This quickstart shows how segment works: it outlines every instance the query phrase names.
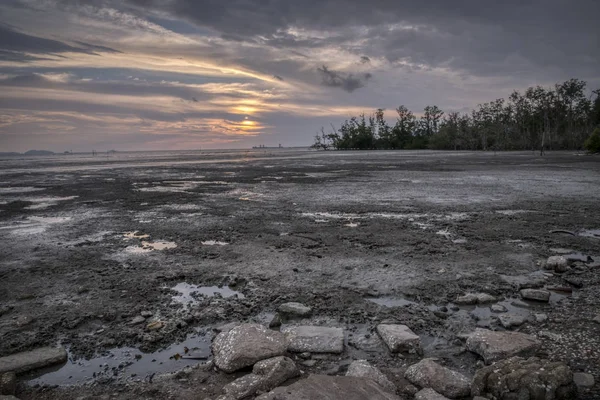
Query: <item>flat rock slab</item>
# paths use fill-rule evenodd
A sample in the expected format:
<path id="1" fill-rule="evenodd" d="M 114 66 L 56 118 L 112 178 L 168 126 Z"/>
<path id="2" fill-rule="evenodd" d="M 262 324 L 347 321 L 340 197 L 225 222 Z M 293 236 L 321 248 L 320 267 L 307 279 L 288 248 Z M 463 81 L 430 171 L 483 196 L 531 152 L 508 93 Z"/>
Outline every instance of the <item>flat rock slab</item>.
<path id="1" fill-rule="evenodd" d="M 408 326 L 399 324 L 381 324 L 377 326 L 377 331 L 392 353 L 405 352 L 414 352 L 421 353 L 421 345 L 419 336 L 414 333 Z"/>
<path id="2" fill-rule="evenodd" d="M 313 310 L 311 308 L 301 303 L 295 302 L 290 302 L 282 304 L 278 307 L 278 312 L 284 315 L 289 316 L 309 316 Z"/>
<path id="3" fill-rule="evenodd" d="M 574 373 L 573 376 L 573 380 L 574 382 L 578 387 L 589 388 L 593 387 L 595 385 L 595 381 L 594 376 L 588 373 Z"/>
<path id="4" fill-rule="evenodd" d="M 342 328 L 311 326 L 294 326 L 282 328 L 282 331 L 289 342 L 288 350 L 292 352 L 297 352 L 301 353 L 305 352 L 316 353 L 342 353 L 344 348 L 344 332 Z"/>
<path id="5" fill-rule="evenodd" d="M 286 338 L 282 333 L 270 330 L 259 324 L 243 324 L 235 327 L 229 331 L 220 333 L 213 342 L 212 349 L 215 365 L 220 369 L 226 372 L 233 372 L 239 369 L 253 365 L 257 362 L 266 359 L 282 355 L 286 352 L 288 344 Z"/>
<path id="6" fill-rule="evenodd" d="M 424 359 L 418 363 L 413 365 L 406 370 L 405 377 L 412 383 L 423 388 L 431 388 L 436 392 L 450 398 L 461 398 L 469 395 L 471 391 L 471 381 L 460 373 L 449 369 L 437 363 L 432 359 Z"/>
<path id="7" fill-rule="evenodd" d="M 543 302 L 548 302 L 550 298 L 550 292 L 546 290 L 540 289 L 524 289 L 520 291 L 520 293 L 523 299 L 538 301 Z"/>
<path id="8" fill-rule="evenodd" d="M 517 332 L 499 332 L 477 328 L 468 338 L 466 344 L 468 350 L 478 354 L 483 358 L 486 364 L 490 364 L 503 359 L 518 355 L 527 355 L 536 351 L 540 346 L 540 342 L 532 336 Z"/>
<path id="9" fill-rule="evenodd" d="M 299 381 L 287 387 L 280 387 L 268 393 L 259 396 L 256 400 L 360 400 L 403 400 L 394 394 L 385 391 L 371 379 L 344 376 L 311 375 L 307 378 Z"/>
<path id="10" fill-rule="evenodd" d="M 57 348 L 53 347 L 43 347 L 31 351 L 14 354 L 0 358 L 0 374 L 6 372 L 13 372 L 17 374 L 57 364 L 63 363 L 67 361 L 67 353 L 65 349 L 61 347 Z"/>
<path id="11" fill-rule="evenodd" d="M 425 388 L 427 389 L 423 389 L 416 394 L 414 398 L 416 400 L 448 400 L 448 398 L 438 393 L 434 390 L 430 388 Z"/>
<path id="12" fill-rule="evenodd" d="M 379 369 L 373 366 L 365 360 L 357 360 L 352 362 L 349 366 L 347 371 L 346 376 L 351 376 L 371 379 L 380 385 L 384 389 L 392 393 L 395 393 L 396 387 Z"/>

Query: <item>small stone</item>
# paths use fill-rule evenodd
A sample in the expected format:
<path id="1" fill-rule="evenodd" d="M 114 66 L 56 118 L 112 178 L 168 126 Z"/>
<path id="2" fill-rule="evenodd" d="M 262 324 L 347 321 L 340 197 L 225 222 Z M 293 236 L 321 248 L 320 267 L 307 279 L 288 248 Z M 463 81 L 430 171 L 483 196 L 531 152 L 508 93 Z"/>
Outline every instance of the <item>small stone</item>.
<path id="1" fill-rule="evenodd" d="M 311 308 L 300 303 L 296 302 L 290 302 L 279 305 L 278 312 L 287 316 L 297 316 L 302 317 L 311 315 L 312 310 Z"/>
<path id="2" fill-rule="evenodd" d="M 593 322 L 600 324 L 600 314 L 598 315 L 593 318 Z"/>
<path id="3" fill-rule="evenodd" d="M 165 323 L 161 321 L 155 321 L 150 323 L 145 327 L 149 330 L 152 331 L 162 329 L 165 325 Z"/>
<path id="4" fill-rule="evenodd" d="M 414 398 L 416 400 L 448 400 L 448 398 L 440 394 L 434 390 L 430 388 L 426 388 L 416 393 L 416 394 Z"/>
<path id="5" fill-rule="evenodd" d="M 574 382 L 578 387 L 589 388 L 593 387 L 595 385 L 595 381 L 594 376 L 588 373 L 574 373 L 573 376 L 573 380 Z"/>
<path id="6" fill-rule="evenodd" d="M 540 343 L 535 337 L 518 332 L 500 332 L 477 328 L 473 333 L 469 335 L 466 344 L 467 349 L 472 352 L 479 354 L 484 360 L 486 365 L 512 356 L 533 353 L 539 348 Z"/>
<path id="7" fill-rule="evenodd" d="M 293 326 L 282 329 L 282 330 L 289 342 L 288 350 L 294 352 L 329 353 L 339 353 L 343 352 L 344 346 L 344 333 L 342 328 L 311 326 Z"/>
<path id="8" fill-rule="evenodd" d="M 15 372 L 10 371 L 12 372 L 8 372 L 0 374 L 0 395 L 14 395 L 16 391 L 16 385 L 17 381 Z"/>
<path id="9" fill-rule="evenodd" d="M 498 318 L 501 324 L 504 328 L 508 329 L 522 325 L 526 320 L 524 316 L 512 314 L 503 314 L 498 317 Z"/>
<path id="10" fill-rule="evenodd" d="M 310 359 L 311 357 L 311 353 L 309 352 L 303 352 L 298 355 L 299 358 L 306 359 Z"/>
<path id="11" fill-rule="evenodd" d="M 550 298 L 550 292 L 546 290 L 540 289 L 521 289 L 520 293 L 523 299 L 538 301 L 543 302 L 548 302 Z"/>
<path id="12" fill-rule="evenodd" d="M 281 326 L 282 322 L 281 317 L 279 313 L 277 313 L 273 316 L 272 320 L 269 323 L 269 328 L 277 328 Z"/>
<path id="13" fill-rule="evenodd" d="M 552 256 L 547 259 L 545 266 L 546 269 L 553 270 L 557 272 L 563 272 L 567 271 L 568 267 L 568 263 L 567 259 L 563 256 Z"/>
<path id="14" fill-rule="evenodd" d="M 372 379 L 374 381 L 380 385 L 384 389 L 392 393 L 395 393 L 396 387 L 380 370 L 370 364 L 365 360 L 356 360 L 351 363 L 347 371 L 346 376 L 352 376 Z"/>
<path id="15" fill-rule="evenodd" d="M 150 311 L 143 311 L 139 314 L 143 317 L 146 318 L 152 317 L 153 315 L 154 314 Z"/>
<path id="16" fill-rule="evenodd" d="M 548 315 L 543 313 L 538 313 L 534 314 L 534 319 L 535 317 L 536 322 L 542 323 L 547 321 L 548 319 Z"/>
<path id="17" fill-rule="evenodd" d="M 490 308 L 492 312 L 498 313 L 502 313 L 507 312 L 507 308 L 502 305 L 498 304 L 495 304 L 490 307 Z"/>
<path id="18" fill-rule="evenodd" d="M 129 323 L 129 325 L 137 325 L 141 324 L 145 322 L 145 318 L 142 316 L 136 316 L 136 317 L 132 319 Z"/>
<path id="19" fill-rule="evenodd" d="M 308 367 L 313 367 L 317 362 L 317 360 L 306 360 L 302 362 L 301 361 L 301 365 Z"/>
<path id="20" fill-rule="evenodd" d="M 412 383 L 423 388 L 430 388 L 443 395 L 450 398 L 458 398 L 468 396 L 471 391 L 471 381 L 463 375 L 458 372 L 449 369 L 436 363 L 433 359 L 427 358 L 416 364 L 412 365 L 406 370 L 405 377 Z"/>
<path id="21" fill-rule="evenodd" d="M 399 324 L 381 324 L 376 327 L 378 333 L 386 344 L 392 353 L 407 352 L 415 352 L 420 354 L 422 352 L 421 347 L 420 337 L 413 332 L 408 326 Z"/>
<path id="22" fill-rule="evenodd" d="M 485 293 L 469 293 L 458 297 L 455 301 L 456 304 L 465 305 L 470 305 L 490 303 L 497 301 L 495 297 Z"/>

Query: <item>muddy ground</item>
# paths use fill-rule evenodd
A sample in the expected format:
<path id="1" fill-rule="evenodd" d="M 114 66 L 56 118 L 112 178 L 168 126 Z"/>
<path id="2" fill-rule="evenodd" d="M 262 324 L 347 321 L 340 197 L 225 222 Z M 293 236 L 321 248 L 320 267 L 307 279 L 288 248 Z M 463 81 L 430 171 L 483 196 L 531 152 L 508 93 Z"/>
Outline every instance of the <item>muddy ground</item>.
<path id="1" fill-rule="evenodd" d="M 600 157 L 570 153 L 550 153 L 543 158 L 531 153 L 411 152 L 324 152 L 277 150 L 263 151 L 165 153 L 118 153 L 108 157 L 66 156 L 0 160 L 0 356 L 45 345 L 63 344 L 71 357 L 67 365 L 20 377 L 18 395 L 21 399 L 38 398 L 210 398 L 235 377 L 210 369 L 210 340 L 223 324 L 244 321 L 269 322 L 279 304 L 295 300 L 313 307 L 313 317 L 303 321 L 283 321 L 345 327 L 348 346 L 341 356 L 323 356 L 310 363 L 296 358 L 303 371 L 342 375 L 352 359 L 366 358 L 402 387 L 402 371 L 417 358 L 392 356 L 373 331 L 378 322 L 394 320 L 407 324 L 423 339 L 425 355 L 439 357 L 445 364 L 470 376 L 480 364 L 476 356 L 466 351 L 461 336 L 479 326 L 503 329 L 486 306 L 454 307 L 452 301 L 466 292 L 485 292 L 502 298 L 510 313 L 525 315 L 529 320 L 513 330 L 534 334 L 544 341 L 540 356 L 567 362 L 574 371 L 590 372 L 600 382 L 600 324 L 592 320 L 600 314 Z M 518 284 L 537 277 L 546 286 L 570 287 L 574 293 L 555 292 L 549 305 L 518 301 Z M 544 275 L 539 266 L 550 255 L 578 252 L 593 259 L 572 263 L 569 273 Z M 600 398 L 598 384 L 581 398 Z M 536 319 L 535 314 L 547 314 L 548 320 Z"/>

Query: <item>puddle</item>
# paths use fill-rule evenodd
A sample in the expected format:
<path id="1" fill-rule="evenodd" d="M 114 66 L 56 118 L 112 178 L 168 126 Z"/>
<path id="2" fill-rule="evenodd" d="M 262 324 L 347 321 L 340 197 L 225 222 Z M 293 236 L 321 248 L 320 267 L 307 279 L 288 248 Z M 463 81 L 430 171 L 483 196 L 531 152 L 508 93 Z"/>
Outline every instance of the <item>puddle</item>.
<path id="1" fill-rule="evenodd" d="M 22 198 L 21 200 L 29 202 L 36 203 L 29 206 L 25 207 L 25 209 L 32 210 L 36 210 L 45 209 L 58 204 L 59 202 L 64 201 L 73 200 L 79 196 L 54 197 L 49 196 L 47 197 L 42 197 Z"/>
<path id="2" fill-rule="evenodd" d="M 67 363 L 61 366 L 42 370 L 34 374 L 24 376 L 29 385 L 59 385 L 63 386 L 83 384 L 97 380 L 101 382 L 108 381 L 145 380 L 156 374 L 170 373 L 195 364 L 204 359 L 208 359 L 211 355 L 210 348 L 213 332 L 209 329 L 199 329 L 194 333 L 188 336 L 185 341 L 170 346 L 152 353 L 144 353 L 137 349 L 127 347 L 111 349 L 102 355 L 88 360 L 73 360 L 70 354 Z M 184 348 L 188 348 L 187 355 Z M 177 358 L 176 354 L 182 356 Z"/>
<path id="3" fill-rule="evenodd" d="M 586 263 L 595 261 L 591 257 L 580 252 L 571 252 L 573 253 L 564 254 L 563 256 L 569 261 L 580 261 Z"/>
<path id="4" fill-rule="evenodd" d="M 140 239 L 147 238 L 150 236 L 147 234 L 139 234 L 138 231 L 133 231 L 131 232 L 127 232 L 124 234 L 123 235 L 125 239 Z"/>
<path id="5" fill-rule="evenodd" d="M 593 229 L 589 230 L 583 230 L 578 232 L 578 234 L 579 236 L 596 238 L 600 238 L 600 229 Z"/>
<path id="6" fill-rule="evenodd" d="M 198 303 L 197 297 L 203 296 L 208 297 L 213 297 L 217 294 L 224 298 L 235 297 L 242 299 L 246 298 L 242 293 L 234 290 L 226 286 L 221 287 L 215 286 L 200 286 L 181 282 L 170 289 L 177 292 L 180 293 L 172 297 L 173 301 L 183 304 Z"/>
<path id="7" fill-rule="evenodd" d="M 211 240 L 207 240 L 209 241 L 202 241 L 201 243 L 202 245 L 213 246 L 217 245 L 220 246 L 224 246 L 229 244 L 229 243 L 221 241 Z"/>

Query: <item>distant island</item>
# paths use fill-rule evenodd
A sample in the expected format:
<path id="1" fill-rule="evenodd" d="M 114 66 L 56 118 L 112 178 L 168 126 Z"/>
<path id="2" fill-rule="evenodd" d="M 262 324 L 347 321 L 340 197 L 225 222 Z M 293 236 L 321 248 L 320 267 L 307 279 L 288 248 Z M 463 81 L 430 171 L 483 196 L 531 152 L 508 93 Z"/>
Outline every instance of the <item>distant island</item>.
<path id="1" fill-rule="evenodd" d="M 255 146 L 251 147 L 254 149 L 270 149 L 283 148 L 283 147 L 280 143 L 278 147 L 272 146 L 267 146 L 263 145 Z"/>
<path id="2" fill-rule="evenodd" d="M 51 151 L 43 150 L 29 150 L 23 153 L 13 152 L 0 152 L 0 156 L 19 156 L 23 155 L 28 156 L 41 156 L 54 155 L 55 153 Z"/>

